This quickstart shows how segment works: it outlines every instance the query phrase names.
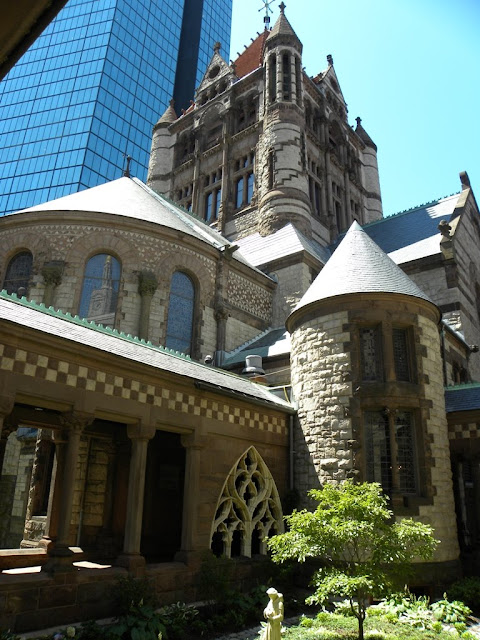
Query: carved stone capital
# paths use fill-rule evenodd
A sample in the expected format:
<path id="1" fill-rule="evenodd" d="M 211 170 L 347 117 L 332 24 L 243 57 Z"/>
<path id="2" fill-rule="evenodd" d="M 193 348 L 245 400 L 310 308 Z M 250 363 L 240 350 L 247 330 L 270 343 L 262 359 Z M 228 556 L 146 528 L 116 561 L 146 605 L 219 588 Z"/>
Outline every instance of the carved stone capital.
<path id="1" fill-rule="evenodd" d="M 158 282 L 156 277 L 153 273 L 144 271 L 139 273 L 139 278 L 138 291 L 141 296 L 153 296 L 158 286 Z"/>
<path id="2" fill-rule="evenodd" d="M 139 423 L 140 424 L 130 425 L 127 426 L 127 434 L 130 439 L 150 440 L 154 437 L 156 432 L 156 428 L 154 425 L 150 425 Z"/>
<path id="3" fill-rule="evenodd" d="M 77 411 L 68 412 L 62 413 L 59 417 L 60 422 L 64 429 L 68 431 L 73 431 L 78 433 L 82 433 L 87 427 L 91 425 L 94 419 L 94 415 L 84 412 Z"/>
<path id="4" fill-rule="evenodd" d="M 61 283 L 63 271 L 63 264 L 57 263 L 46 263 L 43 268 L 41 272 L 45 285 L 50 285 L 56 287 Z"/>

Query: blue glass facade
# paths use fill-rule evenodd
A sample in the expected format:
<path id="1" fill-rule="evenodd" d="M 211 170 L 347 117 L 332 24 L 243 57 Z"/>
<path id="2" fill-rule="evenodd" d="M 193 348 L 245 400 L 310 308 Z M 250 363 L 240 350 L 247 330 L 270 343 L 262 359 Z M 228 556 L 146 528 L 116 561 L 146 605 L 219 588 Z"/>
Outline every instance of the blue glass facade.
<path id="1" fill-rule="evenodd" d="M 70 0 L 58 16 L 0 84 L 0 214 L 18 210 L 120 177 L 125 166 L 125 155 L 132 156 L 131 173 L 142 180 L 146 178 L 152 127 L 166 108 L 180 81 L 184 92 L 191 96 L 211 57 L 215 40 L 222 42 L 222 52 L 228 60 L 232 0 L 195 0 L 196 14 L 189 13 L 189 0 Z M 189 77 L 176 76 L 177 61 L 182 57 L 182 24 L 185 16 L 192 22 L 192 15 L 197 20 L 198 48 L 186 58 L 194 68 Z"/>

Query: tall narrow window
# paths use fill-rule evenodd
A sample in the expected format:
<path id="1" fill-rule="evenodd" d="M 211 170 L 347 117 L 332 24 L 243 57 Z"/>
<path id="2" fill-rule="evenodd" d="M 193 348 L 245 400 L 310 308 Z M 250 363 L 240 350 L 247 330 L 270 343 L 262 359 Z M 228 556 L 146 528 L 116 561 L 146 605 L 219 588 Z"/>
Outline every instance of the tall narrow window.
<path id="1" fill-rule="evenodd" d="M 213 192 L 210 192 L 206 195 L 205 200 L 205 220 L 208 221 L 210 220 L 212 213 Z"/>
<path id="2" fill-rule="evenodd" d="M 396 377 L 397 381 L 401 381 L 406 382 L 411 381 L 411 375 L 409 362 L 408 339 L 408 331 L 405 329 L 393 328 L 392 333 L 393 349 L 395 369 Z"/>
<path id="3" fill-rule="evenodd" d="M 295 57 L 296 80 L 296 94 L 297 104 L 301 104 L 302 86 L 302 76 L 301 63 L 299 58 Z"/>
<path id="4" fill-rule="evenodd" d="M 274 151 L 270 150 L 268 154 L 268 189 L 272 189 L 274 185 L 275 160 Z"/>
<path id="5" fill-rule="evenodd" d="M 269 59 L 269 87 L 270 101 L 275 103 L 276 99 L 276 93 L 277 75 L 276 60 L 276 56 L 272 55 Z"/>
<path id="6" fill-rule="evenodd" d="M 247 175 L 247 203 L 250 203 L 252 199 L 253 195 L 254 185 L 254 176 L 253 172 Z"/>
<path id="7" fill-rule="evenodd" d="M 113 327 L 115 323 L 115 315 L 117 306 L 121 269 L 120 262 L 113 256 L 106 254 L 98 254 L 89 259 L 86 265 L 82 290 L 79 312 L 80 317 L 108 326 Z"/>
<path id="8" fill-rule="evenodd" d="M 380 331 L 378 327 L 373 327 L 369 328 L 362 328 L 360 331 L 361 369 L 363 381 L 379 381 L 383 378 L 382 371 L 381 343 L 380 338 Z"/>
<path id="9" fill-rule="evenodd" d="M 366 463 L 367 481 L 380 483 L 386 494 L 395 491 L 402 494 L 413 494 L 417 492 L 416 458 L 413 417 L 412 413 L 405 411 L 388 412 L 384 411 L 367 411 L 365 415 L 365 446 L 367 458 Z"/>
<path id="10" fill-rule="evenodd" d="M 193 333 L 193 324 L 195 293 L 194 284 L 190 277 L 181 271 L 176 271 L 173 275 L 171 281 L 167 323 L 166 342 L 167 347 L 176 351 L 187 354 L 191 354 Z"/>
<path id="11" fill-rule="evenodd" d="M 32 272 L 33 258 L 32 254 L 28 251 L 23 251 L 16 254 L 10 261 L 7 268 L 3 284 L 3 287 L 9 294 L 14 293 L 21 295 L 26 295 L 28 291 L 28 286 Z"/>
<path id="12" fill-rule="evenodd" d="M 282 86 L 283 100 L 287 101 L 291 100 L 291 73 L 290 58 L 289 54 L 285 53 L 282 57 Z"/>
<path id="13" fill-rule="evenodd" d="M 242 175 L 236 182 L 236 208 L 238 208 L 242 207 L 243 201 L 243 190 L 244 180 Z"/>

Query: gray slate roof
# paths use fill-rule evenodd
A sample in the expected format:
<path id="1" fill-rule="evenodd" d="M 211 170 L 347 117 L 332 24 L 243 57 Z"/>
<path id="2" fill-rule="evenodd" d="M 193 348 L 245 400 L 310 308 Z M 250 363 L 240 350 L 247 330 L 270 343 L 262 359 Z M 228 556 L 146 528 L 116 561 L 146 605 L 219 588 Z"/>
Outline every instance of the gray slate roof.
<path id="1" fill-rule="evenodd" d="M 242 345 L 238 348 L 226 355 L 225 359 L 222 365 L 224 367 L 229 367 L 245 361 L 246 356 L 251 355 L 258 355 L 264 358 L 279 356 L 289 356 L 291 349 L 290 333 L 283 328 L 269 329 L 264 332 L 258 337 Z"/>
<path id="2" fill-rule="evenodd" d="M 460 194 L 455 194 L 391 216 L 364 226 L 364 230 L 369 236 L 396 264 L 400 264 L 440 253 L 440 245 L 441 235 L 438 229 L 438 224 L 443 220 L 450 221 Z"/>
<path id="3" fill-rule="evenodd" d="M 174 374 L 197 381 L 217 386 L 220 391 L 225 390 L 253 399 L 270 403 L 280 410 L 292 411 L 291 405 L 269 391 L 267 387 L 251 382 L 247 379 L 194 361 L 182 355 L 173 353 L 163 348 L 144 343 L 137 339 L 122 334 L 116 335 L 108 335 L 104 328 L 93 323 L 49 309 L 23 298 L 19 300 L 3 291 L 0 295 L 0 320 L 32 329 L 46 334 L 55 336 L 72 343 L 71 348 L 73 354 L 77 343 L 124 359 L 137 362 L 147 367 Z"/>
<path id="4" fill-rule="evenodd" d="M 36 212 L 61 211 L 68 212 L 81 218 L 84 212 L 92 212 L 103 213 L 153 223 L 191 236 L 214 247 L 219 250 L 232 246 L 230 242 L 203 221 L 152 190 L 137 178 L 122 177 L 116 180 L 51 201 L 37 205 L 9 215 L 18 216 L 28 212 Z M 253 268 L 238 251 L 232 255 L 237 260 Z"/>
<path id="5" fill-rule="evenodd" d="M 462 411 L 479 410 L 480 408 L 480 383 L 469 383 L 445 388 L 445 395 L 446 409 L 447 413 Z"/>
<path id="6" fill-rule="evenodd" d="M 298 39 L 296 34 L 282 10 L 279 16 L 271 30 L 270 34 L 267 39 L 268 41 L 274 38 L 279 35 L 292 36 Z"/>
<path id="7" fill-rule="evenodd" d="M 289 222 L 281 229 L 265 237 L 261 236 L 258 232 L 246 237 L 237 240 L 236 243 L 240 252 L 249 263 L 259 268 L 273 261 L 304 251 L 319 260 L 322 264 L 326 263 L 330 256 L 330 252 L 328 248 L 322 246 L 316 242 L 308 239 L 302 234 Z"/>
<path id="8" fill-rule="evenodd" d="M 336 250 L 330 259 L 299 302 L 293 313 L 299 309 L 317 301 L 353 293 L 394 293 L 412 296 L 431 302 L 427 295 L 376 245 L 358 223 L 354 222 Z"/>

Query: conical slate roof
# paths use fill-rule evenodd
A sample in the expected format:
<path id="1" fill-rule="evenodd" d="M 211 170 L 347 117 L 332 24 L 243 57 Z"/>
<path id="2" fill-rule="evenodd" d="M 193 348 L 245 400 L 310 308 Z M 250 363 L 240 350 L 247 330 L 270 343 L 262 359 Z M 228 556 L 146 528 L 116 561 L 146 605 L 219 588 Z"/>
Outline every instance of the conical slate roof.
<path id="1" fill-rule="evenodd" d="M 338 247 L 291 314 L 313 303 L 347 294 L 362 293 L 393 293 L 411 296 L 431 302 L 428 297 L 371 239 L 358 223 L 354 222 Z"/>
<path id="2" fill-rule="evenodd" d="M 173 100 L 171 100 L 166 110 L 157 123 L 157 126 L 162 124 L 167 126 L 175 121 L 178 117 L 175 111 L 173 104 Z"/>
<path id="3" fill-rule="evenodd" d="M 357 125 L 355 131 L 356 133 L 365 144 L 368 147 L 372 147 L 376 151 L 378 148 L 364 128 L 361 123 L 361 117 L 356 117 Z"/>
<path id="4" fill-rule="evenodd" d="M 283 9 L 282 9 L 280 14 L 278 18 L 270 32 L 266 41 L 269 42 L 278 36 L 287 36 L 295 38 L 299 42 L 298 36 L 296 34 L 285 15 Z"/>

